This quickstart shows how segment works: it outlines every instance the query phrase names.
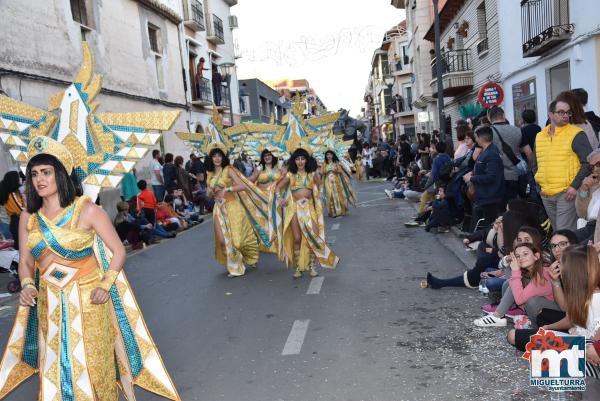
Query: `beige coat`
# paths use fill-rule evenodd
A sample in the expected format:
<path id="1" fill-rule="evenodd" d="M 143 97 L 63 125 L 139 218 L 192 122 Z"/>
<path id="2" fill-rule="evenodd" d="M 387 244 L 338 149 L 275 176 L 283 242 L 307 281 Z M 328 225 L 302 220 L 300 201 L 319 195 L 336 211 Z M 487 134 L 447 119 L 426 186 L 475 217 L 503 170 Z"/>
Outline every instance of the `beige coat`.
<path id="1" fill-rule="evenodd" d="M 600 184 L 596 184 L 590 188 L 589 192 L 587 197 L 583 198 L 578 191 L 575 203 L 577 214 L 579 218 L 587 220 L 588 218 L 588 209 L 592 196 L 595 191 L 600 189 Z M 600 224 L 596 224 L 594 236 L 594 243 L 600 242 Z M 596 218 L 596 222 L 600 221 L 600 213 Z"/>

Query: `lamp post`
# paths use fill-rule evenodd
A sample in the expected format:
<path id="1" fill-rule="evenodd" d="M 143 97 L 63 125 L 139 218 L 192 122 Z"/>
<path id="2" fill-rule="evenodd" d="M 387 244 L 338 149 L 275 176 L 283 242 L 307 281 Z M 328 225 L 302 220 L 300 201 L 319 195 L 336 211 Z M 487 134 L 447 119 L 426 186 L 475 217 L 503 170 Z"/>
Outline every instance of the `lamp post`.
<path id="1" fill-rule="evenodd" d="M 392 75 L 386 75 L 383 80 L 389 90 L 391 100 L 393 101 L 392 89 L 395 81 L 395 77 Z M 396 127 L 394 114 L 391 111 L 391 107 L 390 109 L 390 114 L 392 119 L 393 137 L 392 139 L 394 143 L 396 140 Z"/>
<path id="2" fill-rule="evenodd" d="M 438 116 L 440 133 L 440 137 L 447 143 L 448 143 L 446 136 L 446 130 L 443 111 L 444 107 L 443 83 L 442 78 L 442 70 L 443 66 L 442 63 L 442 59 L 440 39 L 440 21 L 438 4 L 439 0 L 432 0 L 434 12 L 434 32 L 435 38 L 434 42 L 436 62 L 436 74 L 437 92 Z"/>
<path id="3" fill-rule="evenodd" d="M 232 93 L 231 82 L 232 76 L 235 71 L 235 64 L 228 62 L 220 64 L 221 69 L 226 74 L 225 80 L 226 81 L 229 94 L 230 123 L 230 127 L 234 125 L 234 115 L 233 110 Z"/>

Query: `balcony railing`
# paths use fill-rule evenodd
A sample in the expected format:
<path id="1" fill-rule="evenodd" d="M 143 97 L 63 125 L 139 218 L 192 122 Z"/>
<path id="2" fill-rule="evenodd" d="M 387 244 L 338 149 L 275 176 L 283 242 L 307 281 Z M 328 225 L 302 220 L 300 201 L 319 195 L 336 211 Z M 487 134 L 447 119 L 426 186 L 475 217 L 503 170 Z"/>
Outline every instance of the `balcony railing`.
<path id="1" fill-rule="evenodd" d="M 404 63 L 401 59 L 397 61 L 389 64 L 389 69 L 391 73 L 401 74 L 402 73 L 410 73 L 410 66 L 407 61 L 406 59 Z"/>
<path id="2" fill-rule="evenodd" d="M 569 39 L 574 31 L 574 24 L 570 22 L 569 9 L 569 0 L 521 0 L 522 44 L 523 57 L 532 57 L 540 55 Z"/>
<path id="3" fill-rule="evenodd" d="M 453 50 L 444 52 L 441 56 L 440 59 L 442 70 L 442 74 L 465 71 L 471 70 L 470 63 L 470 49 L 462 49 L 460 50 Z M 434 80 L 437 75 L 437 58 L 432 61 L 432 76 Z"/>
<path id="4" fill-rule="evenodd" d="M 204 31 L 205 27 L 204 16 L 202 4 L 199 0 L 188 0 L 186 4 L 184 4 L 184 23 L 187 27 L 196 31 Z"/>
<path id="5" fill-rule="evenodd" d="M 454 96 L 468 89 L 473 87 L 473 72 L 471 68 L 470 53 L 470 49 L 461 49 L 457 50 L 446 51 L 438 58 L 433 59 L 431 63 L 432 70 L 432 77 L 431 86 L 434 92 L 433 96 L 437 96 L 437 67 L 439 61 L 442 71 L 442 76 L 444 96 Z"/>
<path id="6" fill-rule="evenodd" d="M 216 15 L 212 13 L 212 19 L 209 31 L 207 35 L 207 39 L 214 42 L 218 44 L 225 44 L 223 21 Z"/>
<path id="7" fill-rule="evenodd" d="M 394 115 L 392 114 L 405 113 L 412 113 L 412 99 L 406 98 L 408 99 L 402 98 L 393 98 L 388 108 L 388 113 Z"/>
<path id="8" fill-rule="evenodd" d="M 195 103 L 211 104 L 213 101 L 211 86 L 211 81 L 206 78 L 202 78 L 201 82 L 198 83 L 192 92 L 192 102 Z"/>

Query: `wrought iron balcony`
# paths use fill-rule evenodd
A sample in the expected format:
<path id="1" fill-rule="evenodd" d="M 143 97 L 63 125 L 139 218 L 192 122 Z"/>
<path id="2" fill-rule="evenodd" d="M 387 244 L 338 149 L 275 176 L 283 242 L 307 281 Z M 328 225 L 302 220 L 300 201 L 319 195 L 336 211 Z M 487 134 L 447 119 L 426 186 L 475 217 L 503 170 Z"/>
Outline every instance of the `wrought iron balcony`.
<path id="1" fill-rule="evenodd" d="M 207 40 L 215 44 L 225 44 L 224 34 L 223 21 L 216 15 L 212 13 L 207 33 Z"/>
<path id="2" fill-rule="evenodd" d="M 211 86 L 211 81 L 206 78 L 202 78 L 201 82 L 198 83 L 195 88 L 192 89 L 192 104 L 199 105 L 209 105 L 213 103 L 213 99 Z"/>
<path id="3" fill-rule="evenodd" d="M 470 49 L 462 49 L 458 50 L 445 51 L 439 58 L 433 59 L 431 63 L 432 71 L 432 80 L 430 84 L 433 91 L 433 96 L 437 98 L 437 71 L 438 59 L 442 69 L 443 96 L 455 96 L 473 87 L 473 72 L 471 68 L 471 59 Z"/>
<path id="4" fill-rule="evenodd" d="M 188 0 L 186 4 L 184 4 L 184 25 L 189 28 L 195 31 L 204 31 L 205 27 L 204 16 L 202 3 L 197 0 Z"/>
<path id="5" fill-rule="evenodd" d="M 408 57 L 404 56 L 402 61 L 402 59 L 395 62 L 390 62 L 389 67 L 390 73 L 397 75 L 407 74 L 411 73 L 411 68 L 408 61 Z"/>
<path id="6" fill-rule="evenodd" d="M 522 47 L 523 57 L 534 57 L 542 54 L 568 40 L 572 35 L 574 31 L 574 24 L 570 22 L 569 9 L 569 0 L 521 0 Z"/>

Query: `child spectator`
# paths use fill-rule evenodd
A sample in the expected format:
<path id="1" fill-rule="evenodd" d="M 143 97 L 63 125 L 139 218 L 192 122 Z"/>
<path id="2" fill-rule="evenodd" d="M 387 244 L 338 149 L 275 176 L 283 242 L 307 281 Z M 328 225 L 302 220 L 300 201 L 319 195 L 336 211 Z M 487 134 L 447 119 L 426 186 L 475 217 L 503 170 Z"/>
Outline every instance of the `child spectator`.
<path id="1" fill-rule="evenodd" d="M 140 193 L 137 196 L 137 210 L 141 212 L 146 218 L 150 223 L 154 224 L 156 221 L 156 211 L 158 203 L 155 196 L 153 192 L 147 189 L 147 184 L 145 180 L 140 180 L 138 183 L 138 188 L 140 189 Z"/>

